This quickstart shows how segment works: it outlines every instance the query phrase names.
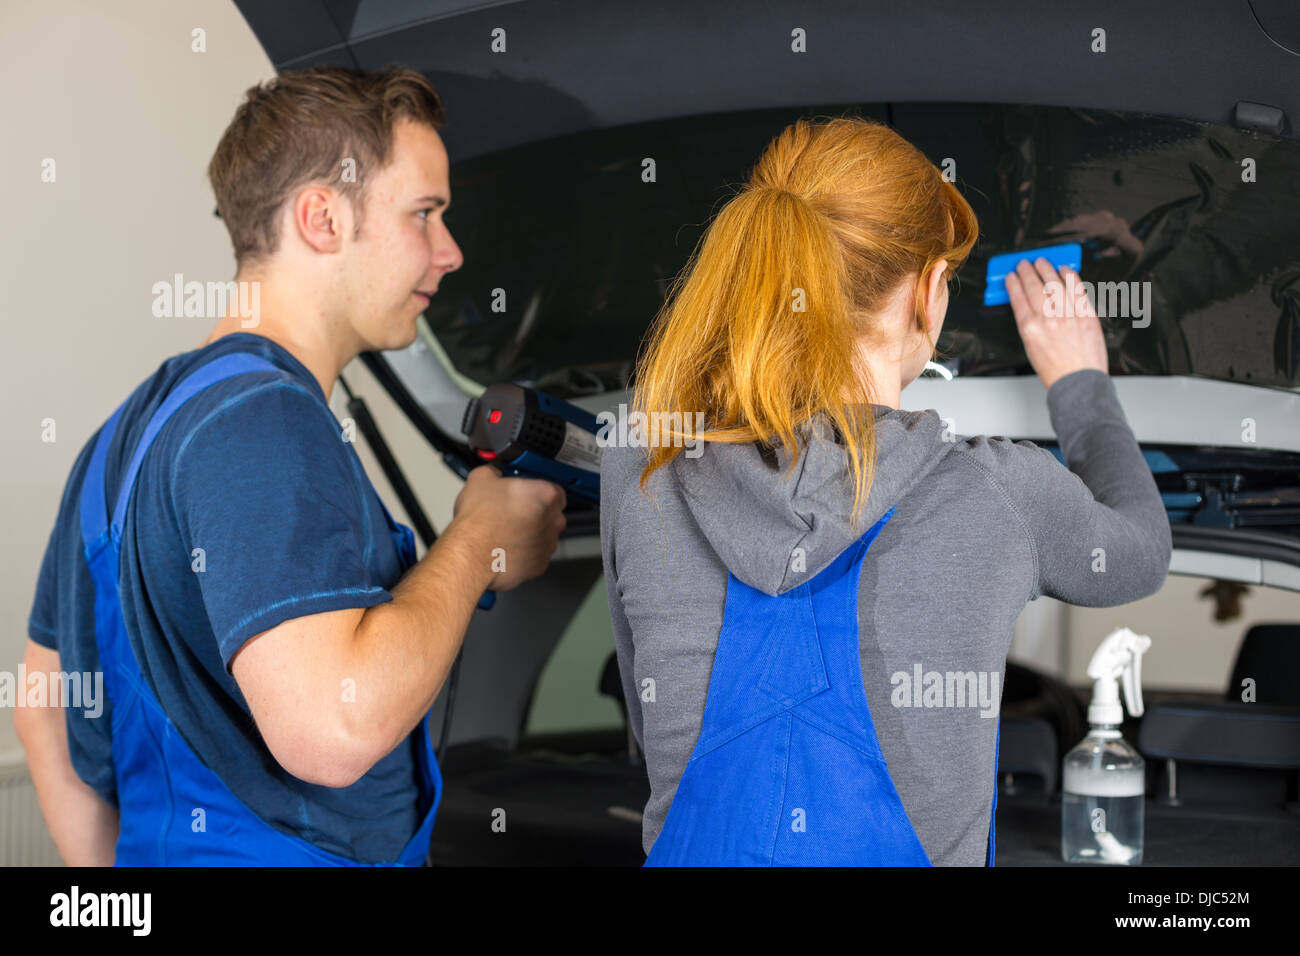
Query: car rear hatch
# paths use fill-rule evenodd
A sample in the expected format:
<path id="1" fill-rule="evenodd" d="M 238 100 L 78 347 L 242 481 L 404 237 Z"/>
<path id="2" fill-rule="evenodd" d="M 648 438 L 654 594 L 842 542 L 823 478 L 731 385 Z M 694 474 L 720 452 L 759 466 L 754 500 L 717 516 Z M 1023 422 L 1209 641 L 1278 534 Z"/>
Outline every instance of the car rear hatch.
<path id="1" fill-rule="evenodd" d="M 446 99 L 455 209 L 448 220 L 465 254 L 465 267 L 445 279 L 415 346 L 366 359 L 408 415 L 460 470 L 473 463 L 460 441 L 459 420 L 465 397 L 496 381 L 521 381 L 599 411 L 623 400 L 636 348 L 705 224 L 776 132 L 798 116 L 852 112 L 890 123 L 952 174 L 981 219 L 981 238 L 960 278 L 940 345 L 943 366 L 905 391 L 905 406 L 937 408 L 964 434 L 997 434 L 1055 444 L 1008 307 L 983 307 L 984 264 L 994 254 L 1073 238 L 1084 243 L 1083 279 L 1134 296 L 1104 317 L 1117 389 L 1165 498 L 1180 552 L 1175 568 L 1300 589 L 1300 228 L 1300 149 L 1294 124 L 1300 115 L 1300 9 L 1274 0 L 1206 5 L 1190 18 L 1180 3 L 1097 4 L 1084 16 L 1065 10 L 942 2 L 914 10 L 887 3 L 829 3 L 797 14 L 780 33 L 748 3 L 660 3 L 651 17 L 635 7 L 580 2 L 379 4 L 362 1 L 239 6 L 279 69 L 321 62 L 368 67 L 399 61 L 423 69 Z M 592 534 L 595 524 L 580 519 L 569 534 Z M 646 158 L 654 160 L 654 182 L 643 177 Z"/>

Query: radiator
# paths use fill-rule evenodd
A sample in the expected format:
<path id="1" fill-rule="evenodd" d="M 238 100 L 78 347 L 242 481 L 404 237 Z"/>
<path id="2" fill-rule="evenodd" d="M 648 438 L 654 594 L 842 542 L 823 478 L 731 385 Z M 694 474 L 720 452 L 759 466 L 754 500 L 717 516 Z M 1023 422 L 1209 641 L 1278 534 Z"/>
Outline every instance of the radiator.
<path id="1" fill-rule="evenodd" d="M 23 754 L 18 752 L 0 756 L 0 866 L 59 866 L 63 865 L 45 824 Z"/>

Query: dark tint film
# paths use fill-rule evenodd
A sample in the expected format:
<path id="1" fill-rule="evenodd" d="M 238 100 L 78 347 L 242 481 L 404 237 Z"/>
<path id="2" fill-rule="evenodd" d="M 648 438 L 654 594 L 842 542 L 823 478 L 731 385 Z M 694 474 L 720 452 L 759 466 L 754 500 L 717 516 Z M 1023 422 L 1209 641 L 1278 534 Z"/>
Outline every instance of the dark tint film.
<path id="1" fill-rule="evenodd" d="M 563 137 L 460 163 L 452 170 L 455 204 L 447 219 L 465 254 L 465 267 L 446 278 L 426 317 L 457 369 L 484 385 L 509 380 L 535 385 L 561 397 L 623 388 L 647 328 L 710 218 L 742 181 L 772 136 L 798 117 L 856 114 L 890 123 L 954 178 L 979 216 L 981 239 L 957 279 L 940 343 L 941 361 L 957 375 L 1031 374 L 1008 306 L 984 307 L 985 263 L 995 254 L 1069 241 L 1083 244 L 1082 278 L 1096 288 L 1113 374 L 1191 374 L 1258 385 L 1296 387 L 1300 372 L 1300 143 L 1229 128 L 1152 116 L 1064 108 L 959 104 L 898 104 L 752 112 L 672 120 Z M 654 159 L 656 182 L 643 182 L 643 160 Z"/>

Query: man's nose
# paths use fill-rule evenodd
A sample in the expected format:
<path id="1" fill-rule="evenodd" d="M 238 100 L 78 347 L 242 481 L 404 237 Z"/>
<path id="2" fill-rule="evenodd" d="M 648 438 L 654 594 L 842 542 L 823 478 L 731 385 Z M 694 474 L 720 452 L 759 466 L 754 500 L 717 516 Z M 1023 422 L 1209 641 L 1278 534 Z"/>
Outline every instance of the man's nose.
<path id="1" fill-rule="evenodd" d="M 435 244 L 434 259 L 435 266 L 449 272 L 458 270 L 463 263 L 463 256 L 449 229 L 444 226 L 439 242 Z"/>

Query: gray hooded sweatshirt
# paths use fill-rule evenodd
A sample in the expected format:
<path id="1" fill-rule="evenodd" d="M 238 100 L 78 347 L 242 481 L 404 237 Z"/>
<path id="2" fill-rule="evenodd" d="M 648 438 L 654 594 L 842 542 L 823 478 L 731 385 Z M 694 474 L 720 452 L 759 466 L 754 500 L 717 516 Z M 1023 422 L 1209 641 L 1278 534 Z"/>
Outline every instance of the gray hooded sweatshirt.
<path id="1" fill-rule="evenodd" d="M 995 742 L 1005 661 L 1016 620 L 1026 604 L 1044 594 L 1083 607 L 1117 606 L 1151 595 L 1164 584 L 1171 556 L 1171 529 L 1155 483 L 1105 372 L 1082 369 L 1057 380 L 1047 394 L 1050 418 L 1069 469 L 1033 442 L 953 435 L 935 410 L 906 411 L 873 404 L 877 439 L 876 470 L 861 522 L 850 526 L 852 490 L 844 448 L 823 421 L 805 431 L 798 465 L 790 478 L 788 450 L 777 447 L 774 470 L 756 444 L 706 444 L 695 459 L 681 454 L 638 489 L 647 450 L 639 447 L 606 447 L 601 468 L 601 531 L 605 576 L 621 675 L 633 730 L 644 753 L 652 792 L 643 817 L 643 847 L 648 854 L 664 823 L 700 732 L 730 575 L 768 595 L 780 595 L 817 575 L 894 505 L 895 511 L 863 559 L 859 584 L 859 652 L 865 694 L 881 750 L 908 817 L 932 864 L 984 865 L 995 780 Z"/>

